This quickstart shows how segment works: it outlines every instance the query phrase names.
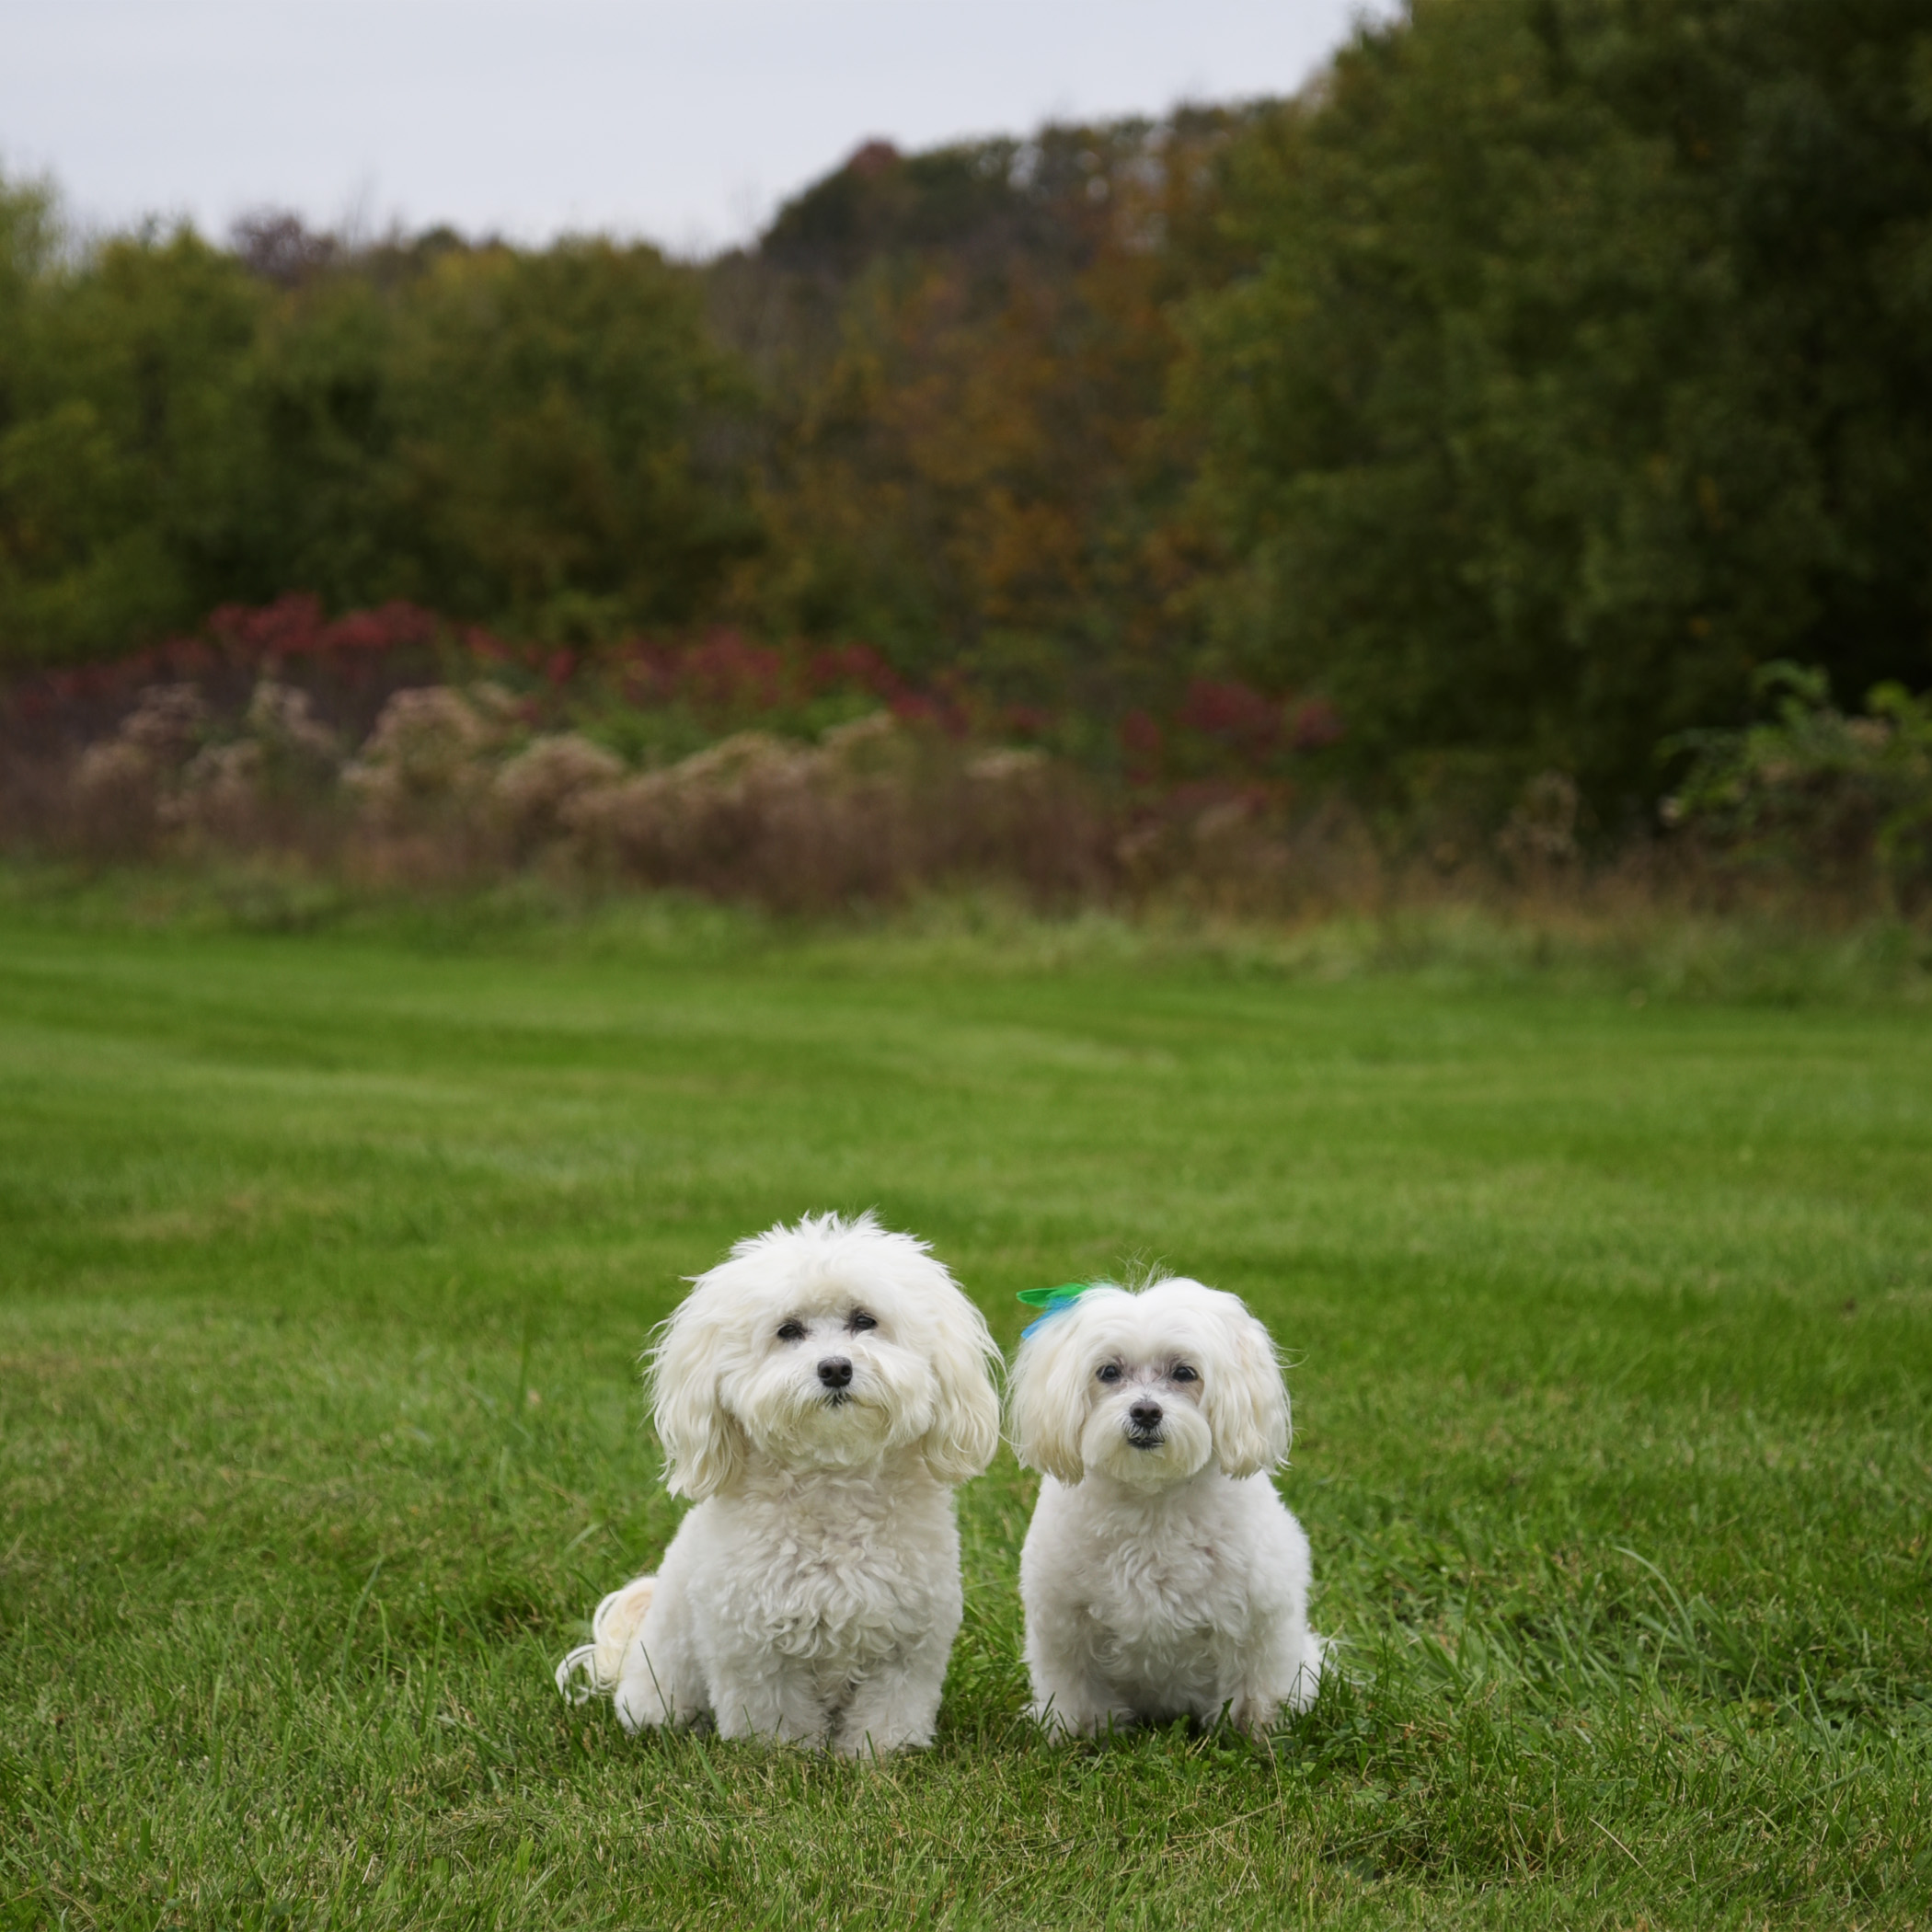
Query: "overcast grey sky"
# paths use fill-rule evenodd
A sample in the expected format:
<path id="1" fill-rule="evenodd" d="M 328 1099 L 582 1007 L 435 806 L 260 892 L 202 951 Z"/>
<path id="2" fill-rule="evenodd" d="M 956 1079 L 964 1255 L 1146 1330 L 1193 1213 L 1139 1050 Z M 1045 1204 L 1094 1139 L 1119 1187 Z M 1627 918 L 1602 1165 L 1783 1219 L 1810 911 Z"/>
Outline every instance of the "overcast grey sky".
<path id="1" fill-rule="evenodd" d="M 612 228 L 695 253 L 746 236 L 787 196 L 874 135 L 914 148 L 964 135 L 1023 132 L 1046 118 L 1161 111 L 1180 98 L 1225 98 L 1293 90 L 1349 31 L 1354 0 L 0 0 L 0 168 L 52 175 L 81 220 L 117 224 L 146 213 L 186 214 L 218 234 L 244 209 L 275 203 L 325 223 L 452 224 L 538 239 L 566 228 Z"/>

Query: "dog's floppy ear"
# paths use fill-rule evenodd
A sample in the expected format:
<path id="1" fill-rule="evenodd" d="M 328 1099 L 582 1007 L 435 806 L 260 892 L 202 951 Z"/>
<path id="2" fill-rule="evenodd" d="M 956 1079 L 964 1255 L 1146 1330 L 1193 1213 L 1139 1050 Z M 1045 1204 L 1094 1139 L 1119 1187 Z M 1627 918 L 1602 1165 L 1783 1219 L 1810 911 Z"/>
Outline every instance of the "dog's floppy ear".
<path id="1" fill-rule="evenodd" d="M 747 1446 L 742 1428 L 721 1404 L 719 1384 L 724 1363 L 717 1323 L 712 1319 L 700 1286 L 669 1318 L 651 1354 L 648 1374 L 656 1431 L 666 1454 L 665 1483 L 671 1493 L 700 1501 L 723 1489 L 745 1463 Z"/>
<path id="2" fill-rule="evenodd" d="M 1080 1306 L 1076 1304 L 1041 1322 L 1033 1334 L 1022 1340 L 1010 1380 L 1010 1430 L 1018 1461 L 1069 1486 L 1079 1484 L 1086 1473 L 1080 1444 L 1087 1420 L 1087 1346 Z"/>
<path id="3" fill-rule="evenodd" d="M 1290 1406 L 1285 1383 L 1267 1328 L 1231 1294 L 1222 1318 L 1223 1342 L 1205 1379 L 1202 1403 L 1212 1431 L 1219 1467 L 1231 1478 L 1243 1478 L 1276 1466 L 1286 1457 L 1290 1438 Z"/>
<path id="4" fill-rule="evenodd" d="M 993 1457 L 999 1442 L 999 1404 L 989 1364 L 1000 1359 L 983 1317 L 937 1263 L 931 1263 L 945 1283 L 935 1298 L 935 1333 L 931 1366 L 938 1386 L 934 1419 L 919 1446 L 926 1465 L 937 1481 L 960 1483 L 982 1473 Z"/>

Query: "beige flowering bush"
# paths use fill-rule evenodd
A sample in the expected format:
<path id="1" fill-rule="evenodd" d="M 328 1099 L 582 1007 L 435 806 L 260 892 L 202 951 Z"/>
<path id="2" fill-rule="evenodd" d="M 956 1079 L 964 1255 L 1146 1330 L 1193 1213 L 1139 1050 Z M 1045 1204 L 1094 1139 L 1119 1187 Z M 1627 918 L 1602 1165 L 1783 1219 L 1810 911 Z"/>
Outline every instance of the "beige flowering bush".
<path id="1" fill-rule="evenodd" d="M 752 730 L 733 735 L 670 766 L 583 792 L 564 807 L 563 817 L 598 864 L 648 882 L 714 889 L 719 883 L 781 905 L 889 890 L 899 857 L 891 806 L 878 768 L 883 735 L 875 731 L 805 746 Z"/>
<path id="2" fill-rule="evenodd" d="M 304 777 L 332 776 L 341 762 L 341 748 L 338 735 L 316 718 L 312 698 L 304 690 L 264 678 L 256 684 L 243 723 L 244 736 L 259 746 L 268 759 Z"/>
<path id="3" fill-rule="evenodd" d="M 76 761 L 71 778 L 72 827 L 79 842 L 90 848 L 121 854 L 141 851 L 152 845 L 184 766 L 195 756 L 209 726 L 209 710 L 192 684 L 171 684 L 145 688 L 113 736 L 86 747 Z"/>
<path id="4" fill-rule="evenodd" d="M 257 683 L 236 737 L 204 743 L 182 769 L 176 785 L 157 804 L 161 822 L 224 842 L 245 845 L 258 843 L 294 813 L 326 799 L 333 790 L 342 759 L 339 738 L 316 718 L 308 694 L 269 678 Z"/>
<path id="5" fill-rule="evenodd" d="M 511 728 L 508 708 L 494 687 L 480 686 L 471 693 L 442 685 L 399 691 L 387 701 L 356 758 L 342 770 L 342 783 L 367 821 L 385 829 L 403 829 L 421 820 L 474 803 L 487 789 L 493 775 L 489 756 L 501 748 Z"/>
<path id="6" fill-rule="evenodd" d="M 1118 820 L 1070 768 L 1037 750 L 972 747 L 880 711 L 828 729 L 814 742 L 742 730 L 666 765 L 639 769 L 581 730 L 530 733 L 526 707 L 495 684 L 415 687 L 390 696 L 351 756 L 302 689 L 263 678 L 238 719 L 222 725 L 191 684 L 149 690 L 113 737 L 88 748 L 70 770 L 71 821 L 87 818 L 84 840 L 92 849 L 152 850 L 172 840 L 192 848 L 301 848 L 312 860 L 385 880 L 473 880 L 527 864 L 645 886 L 669 886 L 797 912 L 895 899 L 924 886 L 996 880 L 1041 900 L 1063 902 L 1110 892 L 1143 868 L 1121 863 Z M 1168 823 L 1159 857 L 1237 873 L 1258 850 L 1252 809 L 1210 802 Z"/>
<path id="7" fill-rule="evenodd" d="M 814 745 L 753 731 L 737 734 L 669 766 L 578 790 L 559 807 L 559 820 L 576 838 L 586 863 L 607 873 L 797 908 L 896 897 L 918 883 L 965 876 L 1001 876 L 1055 892 L 1093 886 L 1104 877 L 1094 816 L 1045 755 L 1026 750 L 963 753 L 941 737 L 912 730 L 880 712 L 830 730 Z"/>
<path id="8" fill-rule="evenodd" d="M 566 816 L 575 801 L 615 786 L 626 776 L 627 766 L 618 755 L 577 731 L 540 735 L 497 769 L 489 786 L 492 801 L 504 825 L 521 850 L 569 834 Z"/>

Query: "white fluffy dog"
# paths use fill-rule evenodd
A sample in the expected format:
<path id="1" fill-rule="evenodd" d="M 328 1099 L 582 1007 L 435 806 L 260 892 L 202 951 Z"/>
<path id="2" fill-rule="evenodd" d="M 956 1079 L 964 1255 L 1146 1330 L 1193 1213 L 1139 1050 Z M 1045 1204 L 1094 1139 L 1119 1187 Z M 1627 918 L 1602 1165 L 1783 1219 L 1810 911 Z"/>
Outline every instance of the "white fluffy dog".
<path id="1" fill-rule="evenodd" d="M 988 1362 L 998 1358 L 983 1319 L 922 1241 L 880 1228 L 869 1213 L 849 1222 L 831 1213 L 743 1240 L 696 1285 L 665 1326 L 649 1370 L 669 1489 L 695 1500 L 655 1575 L 638 1578 L 598 1604 L 592 1643 L 570 1653 L 557 1673 L 567 1696 L 610 1692 L 627 1730 L 713 1718 L 720 1736 L 777 1738 L 857 1755 L 929 1743 L 963 1601 L 952 1486 L 983 1471 L 998 1445 L 998 1406 Z"/>
<path id="2" fill-rule="evenodd" d="M 1268 1473 L 1286 1457 L 1290 1432 L 1288 1394 L 1267 1331 L 1237 1297 L 1176 1277 L 1133 1293 L 1105 1284 L 1086 1289 L 1037 1322 L 1021 1346 L 1012 1380 L 1012 1427 L 1019 1459 L 1045 1475 L 1020 1561 L 1028 1657 L 1037 1719 L 1081 1736 L 1133 1722 L 1227 1719 L 1250 1733 L 1264 1733 L 1282 1708 L 1305 1709 L 1315 1697 L 1325 1646 L 1305 1627 L 1311 1561 L 1304 1530 L 1278 1498 Z"/>

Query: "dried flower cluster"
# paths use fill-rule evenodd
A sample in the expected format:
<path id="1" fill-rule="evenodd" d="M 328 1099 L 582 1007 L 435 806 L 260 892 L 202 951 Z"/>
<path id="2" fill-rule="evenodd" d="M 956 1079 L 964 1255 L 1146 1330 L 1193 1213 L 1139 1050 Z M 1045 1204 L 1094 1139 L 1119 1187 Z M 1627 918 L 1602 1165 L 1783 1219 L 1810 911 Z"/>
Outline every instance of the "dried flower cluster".
<path id="1" fill-rule="evenodd" d="M 59 777 L 61 795 L 42 815 L 66 848 L 105 856 L 295 845 L 354 869 L 391 876 L 464 878 L 530 864 L 650 886 L 672 886 L 793 910 L 895 898 L 924 884 L 998 878 L 1044 900 L 1093 896 L 1132 874 L 1135 848 L 1096 801 L 1091 786 L 1037 749 L 976 749 L 881 711 L 826 730 L 812 742 L 744 730 L 672 763 L 639 769 L 581 730 L 532 731 L 524 707 L 500 684 L 437 685 L 396 692 L 351 756 L 298 690 L 264 678 L 236 722 L 224 727 L 191 682 L 149 686 L 111 735 L 85 748 Z"/>

